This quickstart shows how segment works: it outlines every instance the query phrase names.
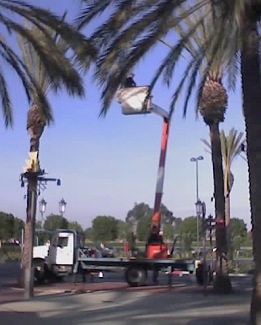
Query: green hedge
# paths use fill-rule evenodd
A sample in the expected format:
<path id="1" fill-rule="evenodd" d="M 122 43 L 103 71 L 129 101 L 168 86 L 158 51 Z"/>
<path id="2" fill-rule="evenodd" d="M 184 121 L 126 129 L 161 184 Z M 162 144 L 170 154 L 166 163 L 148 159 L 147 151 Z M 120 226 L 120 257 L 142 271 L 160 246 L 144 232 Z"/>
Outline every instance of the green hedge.
<path id="1" fill-rule="evenodd" d="M 4 246 L 0 247 L 0 260 L 4 261 L 7 260 L 20 260 L 22 255 L 21 251 L 21 247 L 17 245 L 2 245 Z"/>

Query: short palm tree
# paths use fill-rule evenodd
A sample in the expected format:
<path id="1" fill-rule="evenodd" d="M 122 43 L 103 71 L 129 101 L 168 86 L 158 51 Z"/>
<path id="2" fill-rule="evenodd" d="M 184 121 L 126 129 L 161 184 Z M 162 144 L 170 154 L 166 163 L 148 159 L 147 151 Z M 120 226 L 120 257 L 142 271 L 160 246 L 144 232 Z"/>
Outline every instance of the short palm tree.
<path id="1" fill-rule="evenodd" d="M 220 135 L 222 156 L 224 173 L 224 183 L 225 205 L 225 215 L 227 232 L 228 244 L 230 244 L 229 228 L 230 222 L 230 195 L 234 182 L 234 176 L 231 170 L 232 164 L 235 158 L 241 154 L 242 149 L 242 145 L 244 142 L 244 138 L 243 140 L 244 133 L 239 131 L 232 128 L 226 136 L 224 130 L 221 130 Z M 210 152 L 211 154 L 211 142 L 205 139 L 202 139 L 202 141 Z"/>
<path id="2" fill-rule="evenodd" d="M 54 30 L 70 49 L 75 62 L 79 64 L 79 67 L 88 67 L 95 53 L 94 49 L 89 41 L 74 28 L 64 21 L 62 17 L 58 17 L 50 12 L 20 0 L 0 0 L 0 24 L 1 28 L 0 37 L 0 56 L 1 60 L 0 69 L 0 96 L 1 106 L 6 127 L 13 126 L 13 117 L 11 100 L 7 82 L 5 76 L 3 66 L 5 65 L 13 69 L 18 76 L 21 82 L 29 101 L 31 100 L 29 89 L 33 89 L 38 98 L 38 105 L 46 119 L 47 123 L 52 122 L 52 117 L 50 113 L 50 105 L 34 77 L 23 63 L 20 57 L 9 43 L 5 40 L 5 36 L 10 37 L 11 34 L 21 35 L 27 41 L 38 55 L 45 69 L 49 70 L 49 75 L 54 84 L 62 82 L 64 86 L 71 95 L 84 96 L 84 89 L 80 75 L 70 63 L 68 59 L 60 49 L 56 47 L 47 32 L 45 38 L 38 39 L 31 29 L 18 22 L 17 15 L 20 20 L 26 19 L 34 26 L 41 28 L 45 34 L 46 28 Z"/>
<path id="3" fill-rule="evenodd" d="M 261 223 L 261 203 L 260 199 L 261 183 L 261 140 L 259 136 L 261 128 L 261 112 L 260 108 L 261 96 L 260 45 L 261 0 L 214 0 L 182 0 L 178 1 L 168 0 L 134 0 L 130 3 L 136 6 L 130 13 L 127 9 L 128 0 L 109 0 L 105 1 L 95 0 L 82 0 L 86 6 L 78 20 L 78 25 L 82 27 L 92 21 L 95 17 L 109 8 L 110 14 L 106 21 L 101 21 L 91 37 L 96 43 L 99 50 L 95 76 L 102 87 L 102 113 L 106 113 L 116 92 L 124 77 L 155 45 L 159 39 L 164 38 L 185 18 L 195 12 L 201 13 L 199 9 L 211 3 L 211 11 L 215 17 L 214 23 L 208 34 L 202 47 L 198 49 L 196 59 L 194 57 L 188 62 L 184 72 L 184 77 L 179 81 L 177 89 L 174 93 L 171 108 L 174 108 L 182 89 L 187 86 L 187 100 L 191 97 L 194 88 L 198 85 L 197 90 L 198 99 L 200 99 L 203 87 L 212 65 L 206 66 L 199 80 L 196 78 L 204 60 L 206 50 L 212 48 L 211 61 L 212 63 L 222 50 L 227 57 L 226 69 L 230 86 L 234 88 L 239 72 L 242 80 L 243 107 L 246 129 L 247 155 L 249 168 L 250 198 L 254 257 L 256 268 L 253 295 L 251 307 L 252 324 L 258 324 L 258 318 L 261 312 L 261 249 L 261 239 L 260 235 Z M 178 40 L 173 48 L 168 54 L 158 69 L 156 77 L 152 83 L 152 87 L 160 75 L 164 75 L 164 81 L 169 84 L 188 40 L 200 27 L 200 23 L 195 22 L 194 26 L 186 32 L 185 36 Z M 117 63 L 119 53 L 124 54 L 124 65 L 120 71 L 115 72 L 114 67 Z M 181 16 L 179 9 L 183 4 L 187 4 L 187 10 Z"/>
<path id="4" fill-rule="evenodd" d="M 47 38 L 56 49 L 62 59 L 57 58 L 57 65 L 64 63 L 65 65 L 63 69 L 67 73 L 63 76 L 58 76 L 54 78 L 52 70 L 50 73 L 50 67 L 46 67 L 42 59 L 32 43 L 28 42 L 27 37 L 18 34 L 18 43 L 21 54 L 20 62 L 29 77 L 27 81 L 26 88 L 29 100 L 31 105 L 27 115 L 27 128 L 30 139 L 30 152 L 37 152 L 39 157 L 40 138 L 46 126 L 52 121 L 53 117 L 50 104 L 48 103 L 47 96 L 50 91 L 58 91 L 65 87 L 72 95 L 77 94 L 81 96 L 84 94 L 84 90 L 81 77 L 77 71 L 76 60 L 66 58 L 67 54 L 68 46 L 58 33 L 46 26 L 43 32 L 42 25 L 37 26 L 27 23 L 25 27 L 28 33 L 34 37 L 41 44 L 45 44 Z M 31 246 L 31 238 L 34 238 L 35 218 L 37 203 L 37 174 L 32 175 L 28 178 L 27 199 L 27 215 L 25 227 L 25 231 L 24 246 L 22 262 L 22 270 L 20 279 L 25 288 L 26 295 L 31 296 L 32 290 L 29 279 L 25 276 L 31 268 L 32 255 Z M 43 107 L 43 102 L 42 98 L 47 105 Z M 65 14 L 62 20 L 64 22 Z"/>

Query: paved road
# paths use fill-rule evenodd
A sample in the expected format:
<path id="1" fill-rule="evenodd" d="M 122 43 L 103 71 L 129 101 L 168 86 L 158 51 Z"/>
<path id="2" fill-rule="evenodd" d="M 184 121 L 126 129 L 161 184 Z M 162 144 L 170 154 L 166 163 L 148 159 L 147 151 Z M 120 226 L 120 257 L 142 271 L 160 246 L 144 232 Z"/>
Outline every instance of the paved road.
<path id="1" fill-rule="evenodd" d="M 12 261 L 8 262 L 0 263 L 0 287 L 6 286 L 12 284 L 16 284 L 19 275 L 20 267 L 20 262 L 16 261 Z M 106 272 L 103 279 L 100 279 L 96 276 L 94 279 L 95 282 L 125 282 L 124 275 L 123 271 L 118 270 L 117 272 Z M 248 290 L 251 288 L 251 284 L 252 278 L 251 276 L 242 276 L 244 277 L 231 276 L 232 283 L 234 288 L 240 288 Z M 182 277 L 177 276 L 173 277 L 173 282 L 179 284 L 183 283 L 187 285 L 192 285 L 197 283 L 194 276 L 183 275 Z M 159 278 L 160 284 L 167 284 L 167 277 L 163 272 Z M 70 277 L 65 277 L 64 282 L 67 283 L 72 283 L 72 277 L 68 276 Z M 81 282 L 81 276 L 77 274 L 77 282 Z M 151 284 L 151 278 L 150 273 L 148 279 L 148 284 Z"/>
<path id="2" fill-rule="evenodd" d="M 164 274 L 160 276 L 160 286 L 148 286 L 136 288 L 129 288 L 123 280 L 123 273 L 106 273 L 103 279 L 95 278 L 95 283 L 79 284 L 73 287 L 70 276 L 65 282 L 44 286 L 37 286 L 35 290 L 36 296 L 33 301 L 23 301 L 23 293 L 21 289 L 9 289 L 7 284 L 15 284 L 19 273 L 20 264 L 16 262 L 0 263 L 0 318 L 2 323 L 7 325 L 17 323 L 21 325 L 51 325 L 61 321 L 64 325 L 79 324 L 113 324 L 118 325 L 145 324 L 206 325 L 247 325 L 250 300 L 251 282 L 251 277 L 231 277 L 235 293 L 229 296 L 213 296 L 210 289 L 207 293 L 207 298 L 202 293 L 202 288 L 196 286 L 194 276 L 175 277 L 173 289 L 169 289 L 167 285 L 167 278 Z M 76 292 L 85 293 L 80 295 Z"/>
<path id="3" fill-rule="evenodd" d="M 114 325 L 147 325 L 145 324 L 157 325 L 248 325 L 248 321 L 250 294 L 246 294 L 225 296 L 219 296 L 209 295 L 207 298 L 198 292 L 180 292 L 175 289 L 166 291 L 153 292 L 146 290 L 121 290 L 94 292 L 82 294 L 63 294 L 51 296 L 44 296 L 38 297 L 31 301 L 24 301 L 8 303 L 0 305 L 0 314 L 1 324 L 10 325 L 14 324 L 25 325 L 54 325 L 58 323 L 65 325 L 81 325 L 85 324 Z"/>

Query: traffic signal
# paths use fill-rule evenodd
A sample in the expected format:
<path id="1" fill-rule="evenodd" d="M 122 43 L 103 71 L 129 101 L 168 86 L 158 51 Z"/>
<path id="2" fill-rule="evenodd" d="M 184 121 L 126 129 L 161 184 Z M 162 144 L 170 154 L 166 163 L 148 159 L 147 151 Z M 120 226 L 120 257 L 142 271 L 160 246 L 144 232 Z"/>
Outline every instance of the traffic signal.
<path id="1" fill-rule="evenodd" d="M 22 168 L 24 173 L 31 172 L 38 172 L 40 169 L 38 155 L 38 151 L 33 151 L 35 152 L 29 152 L 29 159 L 27 159 L 25 160 L 26 166 Z"/>

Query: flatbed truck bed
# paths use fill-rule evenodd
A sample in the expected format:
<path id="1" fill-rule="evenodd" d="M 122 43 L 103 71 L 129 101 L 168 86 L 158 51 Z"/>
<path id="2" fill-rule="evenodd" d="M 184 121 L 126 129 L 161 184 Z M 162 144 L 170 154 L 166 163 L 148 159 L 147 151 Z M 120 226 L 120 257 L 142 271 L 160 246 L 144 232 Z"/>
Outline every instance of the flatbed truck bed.
<path id="1" fill-rule="evenodd" d="M 147 277 L 147 271 L 151 270 L 154 271 L 158 271 L 168 268 L 170 276 L 169 283 L 171 283 L 171 275 L 174 270 L 187 271 L 191 273 L 194 273 L 195 264 L 193 260 L 180 260 L 171 258 L 163 259 L 149 259 L 141 257 L 133 258 L 96 258 L 90 257 L 84 253 L 84 249 L 78 249 L 77 259 L 73 267 L 73 274 L 81 272 L 85 272 L 89 270 L 97 270 L 102 271 L 109 270 L 119 268 L 125 268 L 125 278 L 127 283 L 131 286 L 139 286 L 143 285 L 146 281 Z"/>

